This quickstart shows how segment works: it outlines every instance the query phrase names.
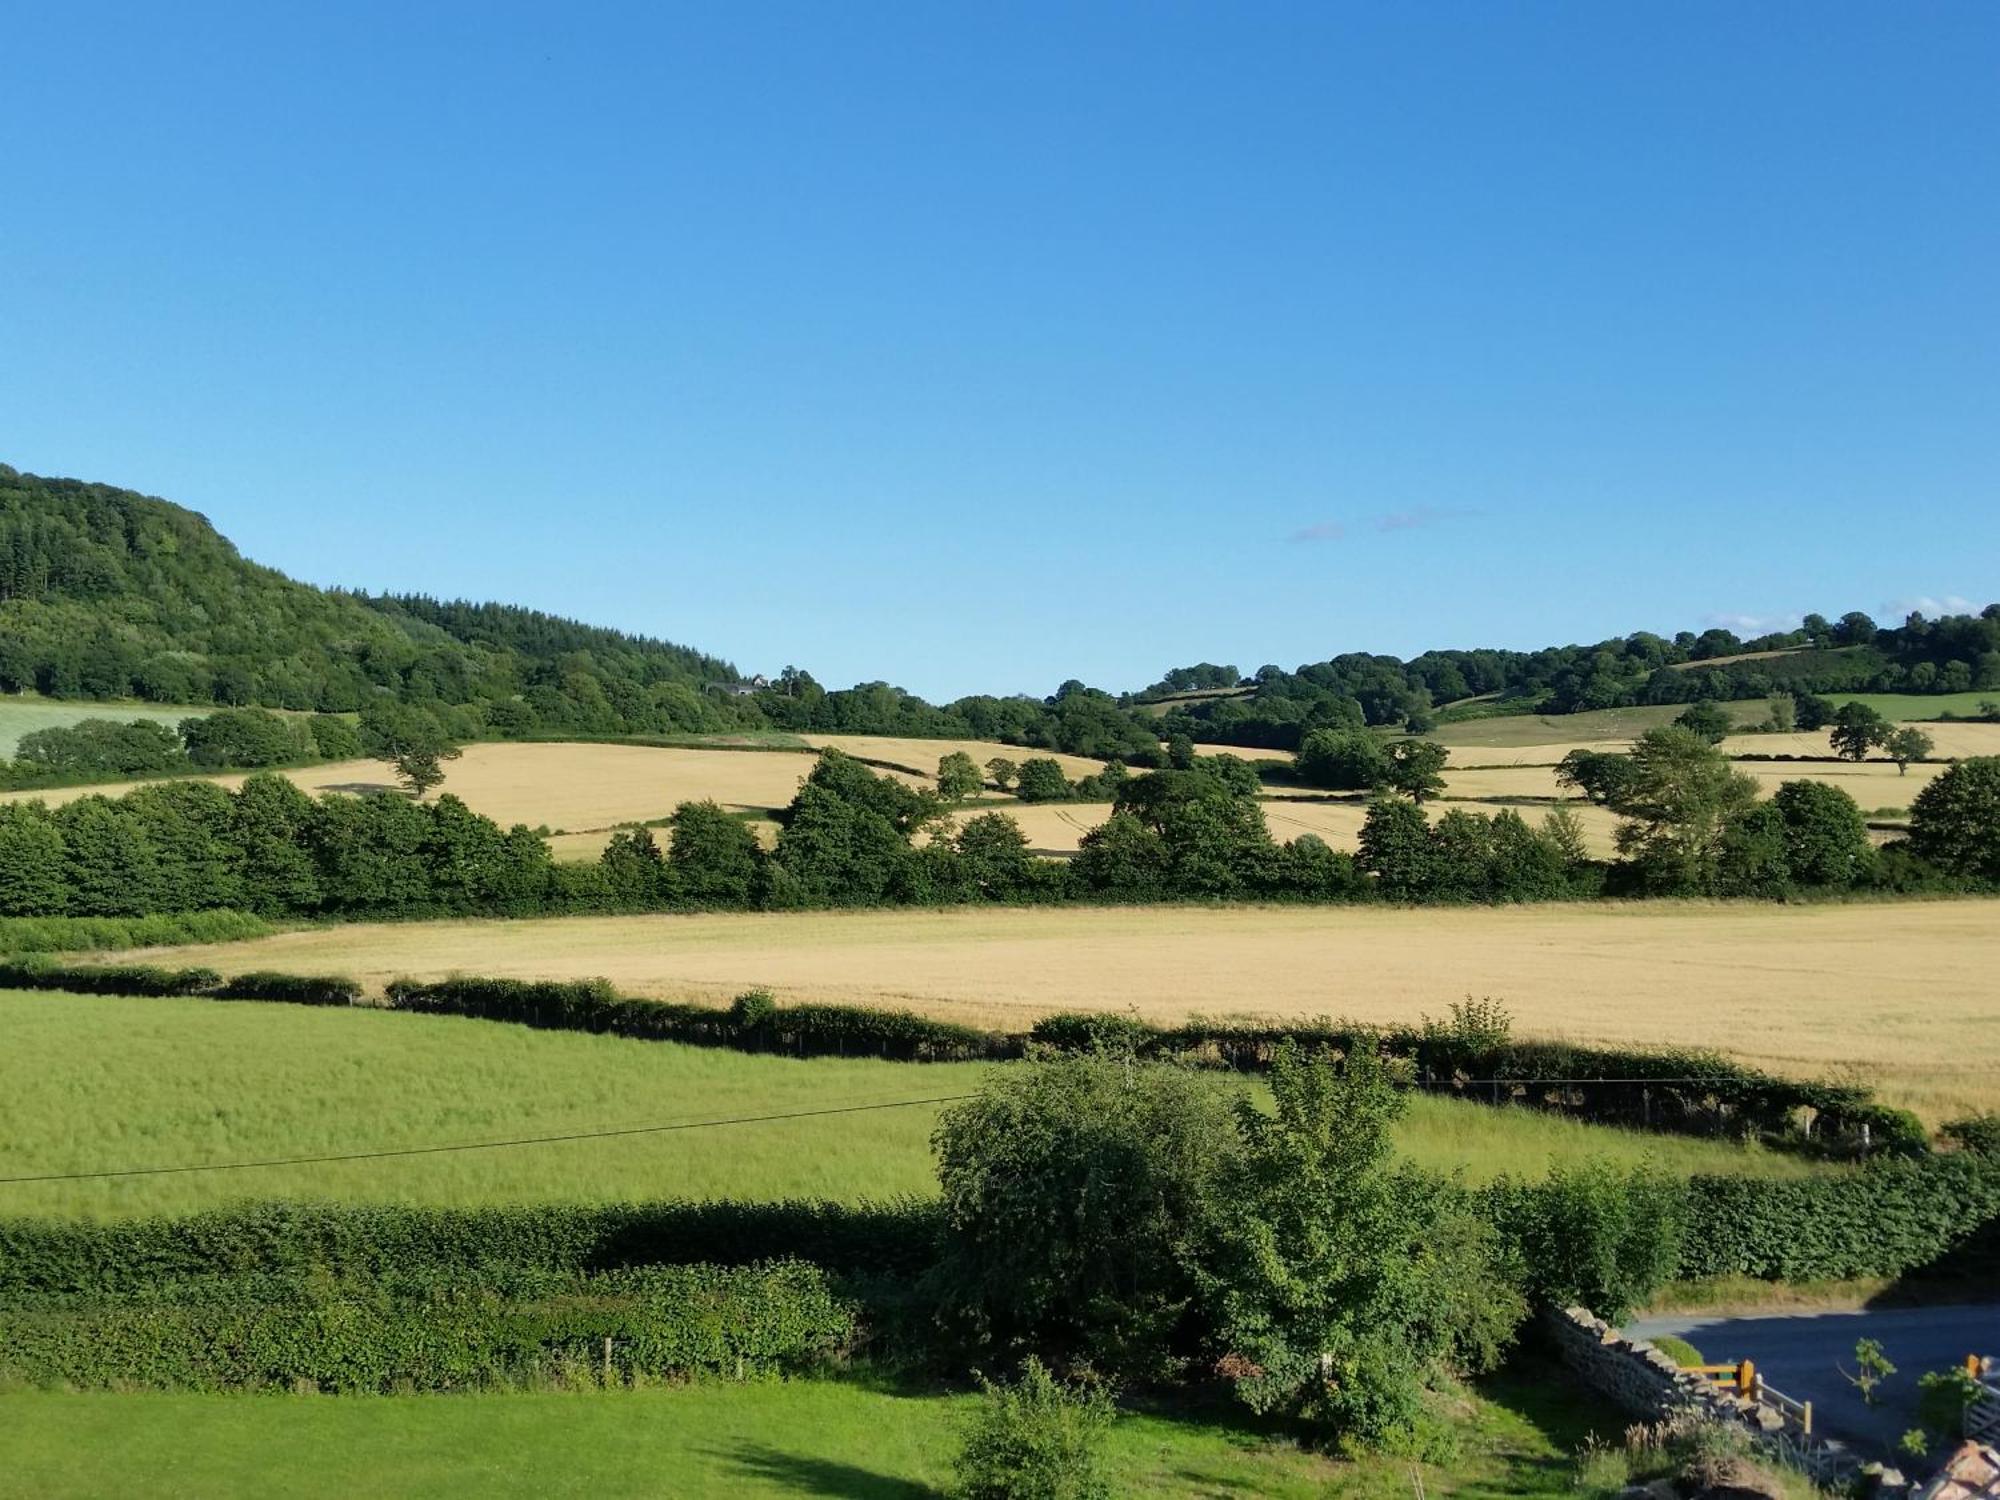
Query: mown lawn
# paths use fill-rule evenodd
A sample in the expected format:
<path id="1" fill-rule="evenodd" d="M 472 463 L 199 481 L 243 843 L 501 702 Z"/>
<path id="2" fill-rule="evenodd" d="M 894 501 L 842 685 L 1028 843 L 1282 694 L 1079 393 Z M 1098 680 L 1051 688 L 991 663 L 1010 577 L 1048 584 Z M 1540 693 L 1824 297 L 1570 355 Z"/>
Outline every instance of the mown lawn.
<path id="1" fill-rule="evenodd" d="M 942 1104 L 906 1102 L 966 1095 L 999 1064 L 913 1065 L 866 1059 L 803 1060 L 527 1028 L 471 1019 L 269 1004 L 0 992 L 0 1177 L 327 1155 L 780 1115 L 797 1118 L 462 1152 L 92 1181 L 0 1184 L 0 1214 L 116 1217 L 191 1210 L 249 1198 L 303 1198 L 458 1205 L 534 1201 L 602 1201 L 687 1197 L 876 1199 L 934 1191 L 928 1139 Z M 1542 1114 L 1417 1098 L 1398 1138 L 1413 1159 L 1481 1181 L 1502 1172 L 1540 1175 L 1552 1161 L 1653 1159 L 1674 1170 L 1786 1174 L 1810 1170 L 1800 1159 L 1718 1143 L 1594 1127 Z M 882 1103 L 901 1107 L 814 1114 Z"/>
<path id="2" fill-rule="evenodd" d="M 42 1500 L 140 1494 L 156 1497 L 440 1497 L 754 1497 L 809 1496 L 922 1500 L 948 1483 L 956 1431 L 972 1398 L 897 1393 L 856 1383 L 799 1381 L 602 1393 L 379 1397 L 232 1396 L 18 1393 L 0 1396 L 0 1488 Z M 1279 1500 L 1409 1500 L 1412 1465 L 1395 1461 L 1335 1462 L 1216 1418 L 1128 1413 L 1112 1429 L 1106 1463 L 1114 1494 L 1183 1497 L 1254 1495 Z M 1448 1466 L 1423 1468 L 1425 1494 L 1470 1500 L 1571 1494 L 1571 1455 L 1591 1426 L 1608 1435 L 1619 1423 L 1569 1387 L 1518 1376 L 1456 1402 L 1461 1454 Z"/>

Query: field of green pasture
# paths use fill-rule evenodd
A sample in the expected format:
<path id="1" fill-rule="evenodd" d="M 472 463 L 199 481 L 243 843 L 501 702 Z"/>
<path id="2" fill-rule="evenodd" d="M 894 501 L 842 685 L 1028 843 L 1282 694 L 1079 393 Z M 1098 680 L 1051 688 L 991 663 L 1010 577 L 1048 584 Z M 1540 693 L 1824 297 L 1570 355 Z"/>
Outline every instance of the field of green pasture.
<path id="1" fill-rule="evenodd" d="M 1458 749 L 1501 748 L 1548 745 L 1572 746 L 1602 741 L 1624 741 L 1672 722 L 1687 706 L 1675 704 L 1599 710 L 1557 715 L 1521 714 L 1475 718 L 1443 723 L 1427 737 L 1454 748 L 1454 761 L 1470 762 Z M 1736 722 L 1758 722 L 1769 715 L 1768 700 L 1759 699 L 1722 703 Z"/>
<path id="2" fill-rule="evenodd" d="M 32 695 L 0 694 L 0 758 L 12 758 L 20 737 L 37 730 L 73 724 L 89 718 L 105 718 L 123 722 L 140 719 L 157 721 L 172 726 L 186 718 L 214 711 L 209 709 L 135 702 L 123 703 L 78 702 L 40 698 Z"/>
<path id="3" fill-rule="evenodd" d="M 0 1470 L 19 1493 L 49 1500 L 140 1494 L 175 1500 L 376 1495 L 457 1500 L 461 1497 L 685 1497 L 839 1496 L 859 1500 L 923 1500 L 942 1494 L 957 1432 L 973 1403 L 968 1395 L 906 1394 L 858 1383 L 805 1380 L 611 1392 L 368 1397 L 17 1393 L 0 1395 Z M 1240 1425 L 1234 1417 L 1161 1411 L 1123 1414 L 1107 1438 L 1103 1463 L 1114 1494 L 1176 1497 L 1255 1495 L 1281 1500 L 1408 1500 L 1414 1471 L 1407 1460 L 1333 1461 Z M 1569 1387 L 1510 1377 L 1487 1384 L 1457 1404 L 1458 1458 L 1446 1468 L 1423 1466 L 1425 1492 L 1442 1499 L 1505 1496 L 1542 1500 L 1573 1495 L 1570 1457 L 1589 1432 L 1614 1433 L 1621 1420 Z"/>
<path id="4" fill-rule="evenodd" d="M 812 1197 L 851 1202 L 933 1191 L 928 1137 L 942 1104 L 919 1102 L 970 1093 L 995 1064 L 901 1064 L 872 1059 L 795 1059 L 377 1010 L 0 992 L 0 1177 L 374 1152 L 778 1115 L 798 1118 L 480 1150 L 99 1180 L 0 1184 L 0 1214 L 99 1218 L 188 1211 L 257 1197 L 463 1205 L 535 1201 Z M 1481 1180 L 1599 1156 L 1630 1164 L 1648 1158 L 1671 1170 L 1789 1175 L 1813 1169 L 1799 1159 L 1720 1142 L 1643 1134 L 1449 1100 L 1418 1098 L 1398 1131 L 1402 1150 L 1414 1160 Z"/>
<path id="5" fill-rule="evenodd" d="M 1986 704 L 2000 702 L 2000 690 L 1987 689 L 1959 693 L 1926 695 L 1904 694 L 1840 693 L 1825 695 L 1828 701 L 1840 706 L 1850 702 L 1860 702 L 1872 707 L 1887 719 L 1918 722 L 1939 720 L 1948 714 L 1961 719 L 1978 719 Z"/>

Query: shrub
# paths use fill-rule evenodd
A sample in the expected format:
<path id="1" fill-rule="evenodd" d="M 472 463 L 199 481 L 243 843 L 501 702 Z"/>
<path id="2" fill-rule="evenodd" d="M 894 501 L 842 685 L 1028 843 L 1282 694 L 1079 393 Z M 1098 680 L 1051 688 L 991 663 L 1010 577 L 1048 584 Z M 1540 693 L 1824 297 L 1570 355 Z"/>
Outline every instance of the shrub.
<path id="1" fill-rule="evenodd" d="M 973 1100 L 947 1109 L 934 1132 L 945 1235 L 936 1288 L 944 1315 L 974 1344 L 1007 1360 L 1032 1352 L 1126 1377 L 1153 1378 L 1172 1373 L 1187 1350 L 1187 1327 L 1196 1298 L 1195 1261 L 1218 1213 L 1228 1165 L 1239 1150 L 1228 1101 L 1210 1078 L 1165 1067 L 1133 1068 L 1095 1056 L 1063 1058 L 996 1076 Z"/>
<path id="2" fill-rule="evenodd" d="M 1099 1471 L 1098 1450 L 1115 1414 L 1110 1399 L 1096 1387 L 1064 1387 L 1031 1355 L 1014 1383 L 998 1384 L 982 1381 L 982 1401 L 965 1429 L 954 1464 L 955 1482 L 950 1493 L 958 1500 L 1109 1500 L 1111 1490 Z"/>
<path id="3" fill-rule="evenodd" d="M 1519 1188 L 1504 1187 L 1487 1198 L 1497 1221 L 1518 1252 L 1531 1296 L 1558 1305 L 1578 1304 L 1615 1323 L 1677 1273 L 1688 1215 L 1686 1195 L 1680 1184 L 1643 1167 L 1626 1173 L 1601 1162 L 1553 1170 L 1545 1181 Z"/>
<path id="4" fill-rule="evenodd" d="M 1980 1114 L 1948 1122 L 1941 1129 L 1940 1134 L 1962 1150 L 2000 1155 L 2000 1113 L 1985 1112 Z"/>
<path id="5" fill-rule="evenodd" d="M 213 992 L 213 998 L 226 1000 L 243 999 L 329 1006 L 344 1006 L 358 1003 L 363 990 L 358 981 L 344 976 L 299 976 L 267 971 L 251 971 L 233 977 Z"/>

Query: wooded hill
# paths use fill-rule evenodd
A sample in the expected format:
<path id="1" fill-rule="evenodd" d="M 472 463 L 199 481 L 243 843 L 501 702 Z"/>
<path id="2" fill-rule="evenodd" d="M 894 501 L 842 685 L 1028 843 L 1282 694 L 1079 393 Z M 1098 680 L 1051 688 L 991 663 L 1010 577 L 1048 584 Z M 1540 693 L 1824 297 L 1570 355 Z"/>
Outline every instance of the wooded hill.
<path id="1" fill-rule="evenodd" d="M 248 561 L 200 515 L 166 501 L 103 485 L 26 475 L 0 464 L 0 690 L 67 699 L 125 698 L 349 713 L 382 696 L 431 708 L 457 738 L 775 730 L 990 739 L 1102 758 L 1152 758 L 1162 737 L 1293 750 L 1311 729 L 1368 725 L 1426 728 L 1439 711 L 1547 713 L 1795 693 L 2000 691 L 2000 608 L 1883 628 L 1858 611 L 1834 620 L 1809 615 L 1798 630 L 1745 640 L 1721 629 L 1520 651 L 1435 650 L 1411 659 L 1348 653 L 1286 671 L 1272 664 L 1247 677 L 1213 663 L 1175 669 L 1146 692 L 1118 697 L 1070 680 L 1047 699 L 974 695 L 937 707 L 882 681 L 831 691 L 793 667 L 761 691 L 739 692 L 733 665 L 693 649 L 512 606 L 318 589 Z M 1174 692 L 1208 693 L 1162 706 Z"/>

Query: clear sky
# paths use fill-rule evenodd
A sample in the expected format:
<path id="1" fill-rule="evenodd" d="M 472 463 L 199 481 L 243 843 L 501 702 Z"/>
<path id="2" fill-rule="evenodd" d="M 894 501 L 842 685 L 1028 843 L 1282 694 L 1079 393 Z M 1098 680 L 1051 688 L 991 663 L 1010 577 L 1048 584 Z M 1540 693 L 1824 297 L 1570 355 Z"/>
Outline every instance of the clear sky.
<path id="1" fill-rule="evenodd" d="M 924 692 L 1050 690 L 1065 676 L 1132 688 L 1187 660 L 1293 665 L 1343 651 L 1541 643 L 2000 595 L 2000 4 L 1966 3 L 1174 3 L 428 4 L 62 4 L 7 6 L 0 40 L 0 461 L 159 493 L 204 512 L 251 556 L 311 581 L 503 599 L 688 642 L 767 672 L 794 661 L 833 685 L 882 677 Z"/>

